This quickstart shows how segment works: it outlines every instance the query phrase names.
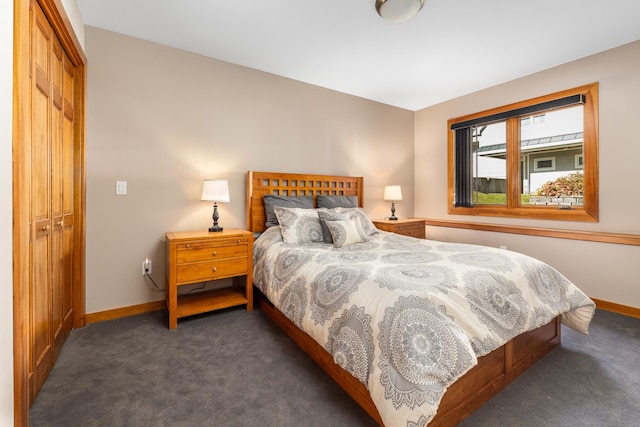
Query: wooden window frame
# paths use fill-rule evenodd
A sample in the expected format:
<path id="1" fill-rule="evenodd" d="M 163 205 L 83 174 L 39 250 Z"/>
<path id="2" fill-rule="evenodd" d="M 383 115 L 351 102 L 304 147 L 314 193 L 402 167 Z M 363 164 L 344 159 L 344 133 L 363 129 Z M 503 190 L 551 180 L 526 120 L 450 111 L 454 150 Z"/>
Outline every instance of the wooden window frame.
<path id="1" fill-rule="evenodd" d="M 597 222 L 599 217 L 599 204 L 598 131 L 598 82 L 587 85 L 472 114 L 447 121 L 448 145 L 448 214 L 459 215 L 494 216 L 571 221 Z M 555 206 L 520 205 L 520 117 L 507 118 L 507 205 L 476 205 L 472 207 L 455 206 L 454 194 L 455 170 L 455 132 L 451 130 L 452 125 L 547 102 L 575 95 L 584 95 L 583 154 L 584 197 L 583 206 L 569 209 Z"/>

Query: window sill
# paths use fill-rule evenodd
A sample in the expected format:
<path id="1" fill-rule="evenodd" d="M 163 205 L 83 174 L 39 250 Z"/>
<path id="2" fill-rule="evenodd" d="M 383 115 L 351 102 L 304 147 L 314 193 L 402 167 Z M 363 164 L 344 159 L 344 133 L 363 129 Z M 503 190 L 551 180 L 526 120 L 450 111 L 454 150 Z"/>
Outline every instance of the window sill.
<path id="1" fill-rule="evenodd" d="M 583 222 L 598 222 L 598 217 L 597 213 L 589 212 L 583 207 L 568 209 L 530 206 L 531 207 L 509 208 L 502 206 L 486 206 L 468 207 L 453 207 L 449 208 L 448 213 L 454 215 L 486 216 L 536 219 L 557 220 Z"/>

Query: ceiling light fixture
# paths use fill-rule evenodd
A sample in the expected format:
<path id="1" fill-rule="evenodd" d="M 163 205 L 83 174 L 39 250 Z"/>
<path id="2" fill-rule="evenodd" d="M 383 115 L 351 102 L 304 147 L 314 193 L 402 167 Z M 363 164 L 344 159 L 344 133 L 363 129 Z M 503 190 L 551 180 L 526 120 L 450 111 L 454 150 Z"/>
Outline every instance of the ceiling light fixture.
<path id="1" fill-rule="evenodd" d="M 378 14 L 383 18 L 392 22 L 399 23 L 406 22 L 415 16 L 423 7 L 425 0 L 376 0 L 375 6 Z"/>

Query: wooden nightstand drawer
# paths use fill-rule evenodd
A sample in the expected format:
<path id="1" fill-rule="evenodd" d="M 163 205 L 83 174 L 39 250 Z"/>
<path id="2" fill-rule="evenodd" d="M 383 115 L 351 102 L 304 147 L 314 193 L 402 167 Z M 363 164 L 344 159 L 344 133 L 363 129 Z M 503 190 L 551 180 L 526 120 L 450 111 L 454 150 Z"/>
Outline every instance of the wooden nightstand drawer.
<path id="1" fill-rule="evenodd" d="M 425 229 L 424 224 L 417 223 L 419 224 L 409 224 L 399 225 L 395 227 L 395 233 L 409 236 L 419 238 L 425 238 Z"/>
<path id="2" fill-rule="evenodd" d="M 425 224 L 424 220 L 416 219 L 406 219 L 390 220 L 386 219 L 384 220 L 377 220 L 373 222 L 376 227 L 381 230 L 391 232 L 416 238 L 426 238 Z"/>
<path id="3" fill-rule="evenodd" d="M 221 278 L 230 277 L 247 274 L 248 262 L 246 255 L 244 258 L 239 258 L 235 260 L 217 261 L 197 263 L 185 264 L 177 266 L 177 280 L 178 284 L 184 284 L 212 280 L 216 280 Z"/>
<path id="4" fill-rule="evenodd" d="M 179 245 L 177 249 L 177 263 L 180 264 L 192 262 L 205 261 L 217 259 L 222 259 L 242 257 L 247 257 L 247 249 L 248 241 L 245 239 L 234 239 L 226 242 L 220 242 L 223 244 L 197 243 Z"/>
<path id="5" fill-rule="evenodd" d="M 407 223 L 405 224 L 398 224 L 395 228 L 396 233 L 399 233 L 405 231 L 412 231 L 418 230 L 424 227 L 424 224 L 416 223 Z"/>

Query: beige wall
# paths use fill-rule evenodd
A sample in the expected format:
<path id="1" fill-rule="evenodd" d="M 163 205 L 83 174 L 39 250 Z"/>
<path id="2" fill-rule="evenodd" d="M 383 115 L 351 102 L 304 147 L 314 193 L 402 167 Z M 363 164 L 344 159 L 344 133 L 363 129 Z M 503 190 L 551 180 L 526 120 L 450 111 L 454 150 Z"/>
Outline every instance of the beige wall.
<path id="1" fill-rule="evenodd" d="M 140 273 L 140 263 L 147 255 L 153 259 L 154 279 L 163 287 L 163 235 L 165 231 L 205 228 L 210 224 L 211 206 L 199 201 L 200 184 L 204 178 L 229 178 L 232 203 L 221 205 L 221 224 L 227 227 L 245 227 L 245 171 L 262 170 L 360 175 L 365 176 L 365 207 L 373 218 L 388 215 L 388 207 L 380 200 L 384 184 L 402 183 L 407 199 L 397 205 L 399 214 L 520 225 L 640 234 L 640 223 L 636 219 L 640 198 L 625 196 L 634 193 L 632 172 L 640 151 L 624 134 L 627 123 L 634 123 L 635 100 L 640 94 L 640 43 L 631 44 L 412 113 L 361 99 L 87 26 L 85 34 L 88 60 L 87 193 L 87 313 L 163 299 L 163 294 L 150 291 Z M 597 81 L 600 85 L 600 223 L 579 223 L 492 218 L 450 217 L 446 212 L 446 120 L 455 117 Z M 559 269 L 593 297 L 640 308 L 639 283 L 628 265 L 638 258 L 640 248 L 623 246 L 466 231 L 431 227 L 428 231 L 431 238 L 500 245 L 541 258 Z M 128 180 L 129 195 L 115 196 L 115 180 Z M 413 167 L 415 119 L 415 176 Z"/>
<path id="2" fill-rule="evenodd" d="M 526 77 L 427 108 L 416 113 L 415 158 L 416 216 L 444 219 L 619 233 L 640 234 L 640 191 L 637 186 L 640 149 L 635 129 L 638 122 L 640 91 L 640 42 L 636 42 Z M 583 223 L 484 217 L 452 216 L 447 214 L 447 120 L 456 117 L 586 84 L 599 81 L 599 151 L 600 221 L 596 223 Z M 569 241 L 565 240 L 429 227 L 427 231 L 431 238 L 452 241 L 463 241 L 493 246 L 506 245 L 511 249 L 537 257 L 553 265 L 592 297 L 634 307 L 640 307 L 640 277 L 637 273 L 637 264 L 640 259 L 640 247 Z"/>
<path id="3" fill-rule="evenodd" d="M 0 222 L 0 284 L 0 326 L 0 345 L 2 349 L 0 353 L 0 425 L 5 426 L 13 425 L 13 317 L 12 231 L 12 101 L 13 83 L 12 79 L 13 63 L 13 2 L 0 2 L 0 157 Z"/>
<path id="4" fill-rule="evenodd" d="M 382 199 L 384 184 L 402 184 L 406 198 L 397 204 L 397 215 L 413 215 L 414 145 L 414 113 L 321 88 L 91 27 L 85 27 L 85 42 L 88 64 L 87 145 L 87 314 L 163 299 L 165 294 L 152 292 L 141 275 L 141 261 L 148 256 L 152 258 L 154 280 L 164 288 L 163 236 L 166 231 L 201 229 L 211 226 L 212 205 L 199 200 L 202 182 L 206 178 L 224 178 L 229 180 L 231 203 L 220 205 L 221 225 L 225 227 L 246 227 L 245 177 L 247 170 L 301 172 L 365 176 L 365 209 L 374 218 L 389 216 L 389 207 Z M 128 196 L 115 196 L 116 180 L 128 181 Z"/>

